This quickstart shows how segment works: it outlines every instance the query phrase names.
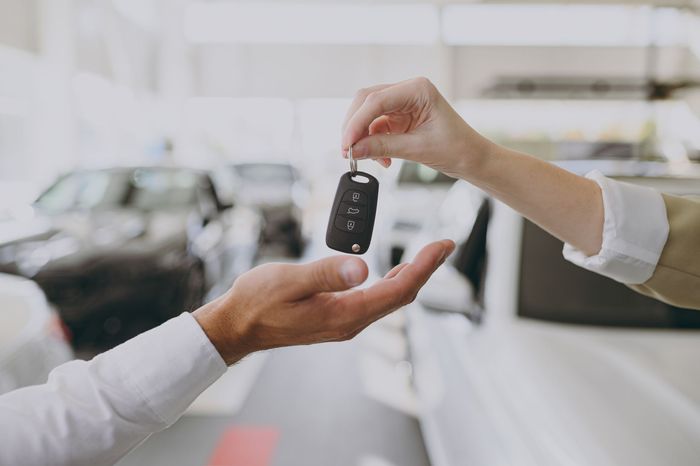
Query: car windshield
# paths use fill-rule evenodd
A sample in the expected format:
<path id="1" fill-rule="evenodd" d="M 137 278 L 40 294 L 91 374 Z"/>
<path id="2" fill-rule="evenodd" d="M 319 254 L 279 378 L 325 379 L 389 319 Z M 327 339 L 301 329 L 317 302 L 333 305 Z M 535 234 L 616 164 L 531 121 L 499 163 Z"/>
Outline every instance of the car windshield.
<path id="1" fill-rule="evenodd" d="M 639 294 L 622 284 L 573 265 L 562 257 L 563 243 L 529 221 L 525 221 L 522 240 L 518 314 L 523 317 L 567 323 L 606 326 L 664 328 L 700 328 L 700 312 L 671 306 Z"/>
<path id="2" fill-rule="evenodd" d="M 439 184 L 450 185 L 455 182 L 455 179 L 424 165 L 411 162 L 404 162 L 401 167 L 398 178 L 398 184 L 421 184 L 426 185 Z"/>
<path id="3" fill-rule="evenodd" d="M 176 208 L 193 205 L 196 200 L 197 174 L 182 170 L 146 169 L 119 171 L 89 171 L 72 173 L 61 178 L 39 197 L 35 204 L 41 209 L 51 212 L 61 212 L 86 209 L 95 210 L 117 208 L 129 208 L 145 210 Z"/>
<path id="4" fill-rule="evenodd" d="M 280 164 L 240 164 L 235 167 L 238 175 L 248 181 L 266 183 L 281 183 L 290 184 L 294 182 L 295 178 L 294 168 L 288 165 Z"/>

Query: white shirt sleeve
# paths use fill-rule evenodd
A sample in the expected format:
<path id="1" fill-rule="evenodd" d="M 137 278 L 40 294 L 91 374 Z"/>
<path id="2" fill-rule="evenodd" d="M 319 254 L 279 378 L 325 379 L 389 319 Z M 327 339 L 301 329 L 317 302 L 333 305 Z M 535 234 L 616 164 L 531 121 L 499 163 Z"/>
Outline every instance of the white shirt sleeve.
<path id="1" fill-rule="evenodd" d="M 150 435 L 173 424 L 198 395 L 225 372 L 226 365 L 192 315 L 183 314 L 88 361 L 72 361 L 58 367 L 52 371 L 46 384 L 22 388 L 0 396 L 0 465 L 102 465 L 113 464 Z"/>
<path id="2" fill-rule="evenodd" d="M 641 284 L 648 280 L 653 274 L 668 236 L 669 226 L 664 202 L 660 192 L 650 188 L 612 180 L 604 176 L 598 171 L 593 171 L 586 176 L 597 182 L 602 192 L 604 208 L 604 222 L 602 246 L 598 254 L 589 257 L 569 244 L 564 245 L 563 254 L 566 259 L 579 266 L 626 284 Z"/>

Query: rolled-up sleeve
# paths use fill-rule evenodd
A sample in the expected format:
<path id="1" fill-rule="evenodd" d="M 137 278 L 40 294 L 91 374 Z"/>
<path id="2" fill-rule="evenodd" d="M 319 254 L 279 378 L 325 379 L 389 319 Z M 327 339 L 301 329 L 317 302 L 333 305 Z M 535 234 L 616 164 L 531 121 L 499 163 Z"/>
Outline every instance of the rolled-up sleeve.
<path id="1" fill-rule="evenodd" d="M 226 371 L 226 365 L 192 315 L 184 313 L 170 321 L 88 361 L 72 361 L 53 370 L 46 384 L 23 388 L 0 396 L 0 465 L 111 465 L 154 432 L 164 429 L 176 421 L 195 398 Z"/>
<path id="2" fill-rule="evenodd" d="M 563 253 L 565 258 L 575 264 L 589 270 L 629 285 L 643 284 L 653 276 L 669 234 L 669 223 L 663 198 L 660 192 L 650 188 L 612 180 L 604 176 L 598 171 L 588 173 L 587 177 L 597 182 L 602 192 L 604 208 L 604 222 L 602 246 L 598 254 L 589 257 L 569 244 L 564 245 Z"/>

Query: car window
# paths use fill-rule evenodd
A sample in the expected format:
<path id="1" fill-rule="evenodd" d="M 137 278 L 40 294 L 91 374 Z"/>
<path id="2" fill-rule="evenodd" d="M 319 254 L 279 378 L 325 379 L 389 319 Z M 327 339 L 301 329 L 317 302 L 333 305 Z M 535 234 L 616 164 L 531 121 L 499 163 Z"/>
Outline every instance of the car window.
<path id="1" fill-rule="evenodd" d="M 519 316 L 550 321 L 601 326 L 643 327 L 654 328 L 700 328 L 700 312 L 671 306 L 639 294 L 622 284 L 576 266 L 565 260 L 562 255 L 563 243 L 531 222 L 525 220 L 522 236 L 518 309 Z"/>
<path id="2" fill-rule="evenodd" d="M 118 205 L 127 194 L 128 178 L 125 173 L 93 172 L 80 172 L 70 174 L 62 177 L 40 196 L 36 203 L 38 207 L 50 212 L 60 212 L 77 209 L 92 209 L 109 206 Z"/>
<path id="3" fill-rule="evenodd" d="M 398 178 L 398 184 L 421 184 L 425 185 L 440 184 L 449 185 L 455 182 L 456 180 L 444 174 L 424 165 L 411 162 L 404 162 L 401 166 Z"/>
<path id="4" fill-rule="evenodd" d="M 89 171 L 72 173 L 61 178 L 42 194 L 36 202 L 36 206 L 45 211 L 55 213 L 86 209 L 133 208 L 145 210 L 162 209 L 192 205 L 196 200 L 197 185 L 199 178 L 197 174 L 183 170 L 138 169 L 119 171 Z"/>
<path id="5" fill-rule="evenodd" d="M 267 183 L 285 183 L 290 184 L 294 182 L 296 175 L 292 166 L 280 164 L 241 164 L 236 166 L 236 170 L 239 176 L 249 181 Z"/>
<path id="6" fill-rule="evenodd" d="M 126 204 L 137 209 L 149 210 L 169 208 L 192 205 L 197 199 L 197 189 L 198 177 L 195 173 L 179 170 L 158 170 L 142 169 L 134 172 L 131 182 L 133 186 L 132 194 Z"/>

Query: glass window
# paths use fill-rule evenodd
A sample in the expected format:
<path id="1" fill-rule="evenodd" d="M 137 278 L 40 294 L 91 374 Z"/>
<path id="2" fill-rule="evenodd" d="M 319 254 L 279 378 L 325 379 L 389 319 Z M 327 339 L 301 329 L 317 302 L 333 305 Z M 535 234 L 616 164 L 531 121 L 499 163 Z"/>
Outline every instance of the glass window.
<path id="1" fill-rule="evenodd" d="M 278 183 L 278 182 L 290 184 L 294 182 L 295 178 L 295 172 L 292 166 L 281 164 L 240 164 L 235 166 L 237 173 L 243 178 L 248 181 L 266 183 Z"/>
<path id="2" fill-rule="evenodd" d="M 72 210 L 119 208 L 134 208 L 144 210 L 164 209 L 192 205 L 196 199 L 197 184 L 199 178 L 197 174 L 181 170 L 140 169 L 133 171 L 90 171 L 74 173 L 62 177 L 37 199 L 36 206 L 48 212 L 57 213 Z"/>
<path id="3" fill-rule="evenodd" d="M 529 221 L 525 220 L 522 239 L 518 315 L 536 319 L 585 325 L 664 328 L 700 328 L 700 312 L 671 306 L 637 293 L 624 285 L 576 266 L 565 260 L 562 255 L 563 243 Z"/>

